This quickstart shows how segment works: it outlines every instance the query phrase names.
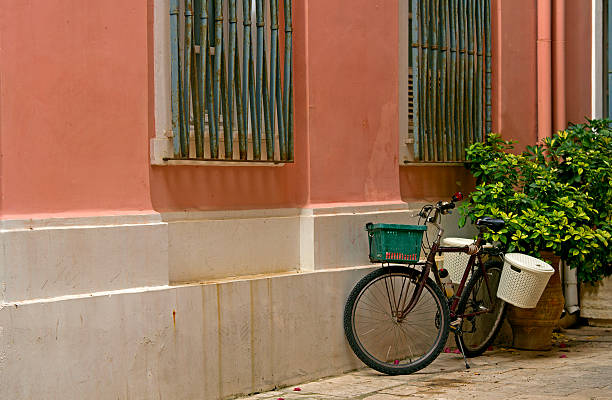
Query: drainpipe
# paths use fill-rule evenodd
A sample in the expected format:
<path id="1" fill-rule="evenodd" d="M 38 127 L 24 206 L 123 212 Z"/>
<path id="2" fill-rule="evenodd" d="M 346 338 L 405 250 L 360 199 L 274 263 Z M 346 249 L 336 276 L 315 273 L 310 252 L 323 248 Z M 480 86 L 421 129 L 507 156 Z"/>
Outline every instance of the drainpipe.
<path id="1" fill-rule="evenodd" d="M 576 268 L 570 269 L 569 265 L 566 261 L 562 261 L 563 267 L 563 285 L 565 301 L 565 308 L 568 313 L 572 314 L 580 310 L 579 302 L 578 287 L 577 272 Z"/>
<path id="2" fill-rule="evenodd" d="M 566 68 L 565 55 L 565 49 L 566 45 L 565 34 L 565 0 L 554 0 L 554 6 L 552 12 L 553 18 L 552 37 L 552 55 L 553 61 L 552 76 L 553 88 L 552 92 L 553 116 L 553 125 L 554 131 L 564 130 L 567 126 L 566 103 L 565 66 Z M 563 288 L 565 300 L 565 309 L 570 315 L 580 310 L 579 303 L 577 273 L 576 269 L 570 269 L 568 264 L 564 261 L 562 261 Z"/>
<path id="3" fill-rule="evenodd" d="M 566 45 L 565 34 L 565 0 L 555 0 L 553 13 L 554 17 L 553 30 L 553 50 L 552 48 L 553 60 L 553 107 L 554 111 L 553 116 L 554 120 L 553 124 L 554 132 L 564 130 L 567 126 L 566 106 L 565 63 L 565 49 Z"/>
<path id="4" fill-rule="evenodd" d="M 600 81 L 604 75 L 603 67 L 604 63 L 603 54 L 603 0 L 592 0 L 591 8 L 592 12 L 591 23 L 592 29 L 591 42 L 592 40 L 591 71 L 592 92 L 591 96 L 592 110 L 591 117 L 594 119 L 599 118 L 603 118 L 603 85 L 594 84 Z"/>
<path id="5" fill-rule="evenodd" d="M 551 136 L 552 128 L 552 51 L 551 47 L 552 15 L 552 0 L 537 0 L 537 91 L 538 123 L 537 140 L 539 142 L 546 138 Z"/>

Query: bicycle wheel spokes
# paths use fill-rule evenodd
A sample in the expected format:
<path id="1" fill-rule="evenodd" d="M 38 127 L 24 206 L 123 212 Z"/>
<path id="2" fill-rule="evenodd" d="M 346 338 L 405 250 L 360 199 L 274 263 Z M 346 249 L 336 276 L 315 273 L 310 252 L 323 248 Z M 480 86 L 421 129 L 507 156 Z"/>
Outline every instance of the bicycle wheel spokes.
<path id="1" fill-rule="evenodd" d="M 478 337 L 487 334 L 489 328 L 493 323 L 496 316 L 494 311 L 496 304 L 494 301 L 491 301 L 484 278 L 480 277 L 477 281 L 473 289 L 470 294 L 467 306 L 463 313 L 468 314 L 488 311 L 479 315 L 466 317 L 463 328 L 464 332 L 470 337 L 468 341 L 473 343 L 483 339 Z M 488 270 L 487 274 L 490 287 L 494 300 L 499 282 L 499 276 L 497 276 L 497 270 Z"/>
<path id="2" fill-rule="evenodd" d="M 487 268 L 487 278 L 491 295 L 490 297 L 484 277 L 480 271 L 473 276 L 472 280 L 466 287 L 465 293 L 462 295 L 457 308 L 457 314 L 463 315 L 462 336 L 463 344 L 466 356 L 473 357 L 482 354 L 494 339 L 501 327 L 506 306 L 505 302 L 497 297 L 496 294 L 502 270 L 501 265 L 494 264 L 490 264 Z M 469 314 L 482 313 L 475 315 Z"/>
<path id="3" fill-rule="evenodd" d="M 382 275 L 368 283 L 361 291 L 354 304 L 353 311 L 353 331 L 358 345 L 366 354 L 377 362 L 386 365 L 390 368 L 404 368 L 415 364 L 431 355 L 433 350 L 439 341 L 442 329 L 439 319 L 440 313 L 440 301 L 427 285 L 414 308 L 406 316 L 402 315 L 410 300 L 416 287 L 415 276 L 397 272 Z"/>

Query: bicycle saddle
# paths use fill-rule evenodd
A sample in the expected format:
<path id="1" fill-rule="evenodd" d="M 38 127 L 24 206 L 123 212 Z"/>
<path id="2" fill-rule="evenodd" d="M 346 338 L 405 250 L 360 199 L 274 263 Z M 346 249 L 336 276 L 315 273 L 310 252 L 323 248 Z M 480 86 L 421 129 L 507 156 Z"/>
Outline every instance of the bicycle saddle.
<path id="1" fill-rule="evenodd" d="M 476 223 L 477 226 L 483 226 L 488 228 L 496 232 L 500 230 L 504 227 L 505 223 L 505 221 L 501 219 L 497 219 L 489 217 L 484 217 L 477 220 Z"/>

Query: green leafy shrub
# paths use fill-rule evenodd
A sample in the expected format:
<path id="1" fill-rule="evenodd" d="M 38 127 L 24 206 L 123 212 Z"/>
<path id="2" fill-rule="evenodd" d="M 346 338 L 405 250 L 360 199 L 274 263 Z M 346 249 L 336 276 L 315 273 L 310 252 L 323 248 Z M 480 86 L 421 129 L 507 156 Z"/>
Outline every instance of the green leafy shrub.
<path id="1" fill-rule="evenodd" d="M 597 212 L 590 216 L 596 226 L 609 222 L 612 214 L 612 133 L 611 120 L 589 120 L 587 124 L 572 125 L 566 130 L 544 140 L 543 146 L 529 146 L 527 152 L 536 162 L 545 163 L 557 170 L 559 180 L 575 187 L 582 192 L 590 196 Z"/>
<path id="2" fill-rule="evenodd" d="M 566 260 L 572 268 L 578 268 L 578 278 L 584 282 L 594 282 L 612 274 L 612 180 L 612 136 L 609 119 L 580 125 L 574 125 L 546 140 L 541 145 L 531 146 L 522 154 L 511 154 L 514 142 L 506 141 L 496 134 L 490 134 L 484 143 L 476 143 L 467 149 L 468 167 L 477 180 L 476 189 L 461 207 L 460 226 L 469 218 L 473 221 L 483 216 L 492 216 L 505 219 L 506 227 L 498 233 L 486 233 L 486 239 L 500 242 L 508 252 L 521 252 L 541 257 L 540 252 L 551 251 Z"/>

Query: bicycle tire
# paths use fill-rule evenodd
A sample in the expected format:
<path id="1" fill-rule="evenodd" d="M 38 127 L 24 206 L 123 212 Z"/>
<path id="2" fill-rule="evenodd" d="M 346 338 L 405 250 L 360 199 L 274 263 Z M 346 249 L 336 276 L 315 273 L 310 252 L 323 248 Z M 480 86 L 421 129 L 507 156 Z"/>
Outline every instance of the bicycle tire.
<path id="1" fill-rule="evenodd" d="M 438 356 L 446 342 L 449 331 L 449 311 L 447 301 L 441 290 L 431 279 L 427 279 L 420 298 L 412 311 L 399 321 L 393 309 L 397 310 L 406 305 L 411 297 L 405 298 L 406 293 L 412 293 L 421 272 L 404 266 L 395 265 L 378 269 L 363 277 L 352 290 L 346 302 L 344 314 L 344 328 L 346 337 L 355 355 L 368 366 L 380 372 L 390 375 L 409 374 L 426 367 Z"/>
<path id="2" fill-rule="evenodd" d="M 496 296 L 503 265 L 501 261 L 487 261 L 484 265 L 488 275 L 489 286 L 494 296 L 493 312 L 464 318 L 461 327 L 462 335 L 454 335 L 458 348 L 462 346 L 466 357 L 474 357 L 482 355 L 495 339 L 501 328 L 506 311 L 507 303 Z M 457 306 L 456 315 L 468 314 L 484 305 L 487 309 L 491 306 L 481 269 L 476 267 L 473 274 L 463 292 Z"/>

